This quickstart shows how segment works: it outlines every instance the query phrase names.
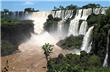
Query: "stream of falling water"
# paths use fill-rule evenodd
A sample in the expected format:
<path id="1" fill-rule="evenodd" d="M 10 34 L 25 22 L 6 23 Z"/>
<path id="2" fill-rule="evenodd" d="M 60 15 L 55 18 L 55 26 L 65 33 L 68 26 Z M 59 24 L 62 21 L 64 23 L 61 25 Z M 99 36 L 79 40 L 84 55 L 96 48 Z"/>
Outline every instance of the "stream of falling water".
<path id="1" fill-rule="evenodd" d="M 108 55 L 109 43 L 109 39 L 110 31 L 109 29 L 107 38 L 106 51 L 106 55 L 103 63 L 103 67 L 107 67 L 108 65 Z"/>
<path id="2" fill-rule="evenodd" d="M 83 39 L 83 44 L 82 42 L 81 50 L 83 50 L 87 52 L 88 54 L 90 52 L 91 48 L 91 44 L 92 44 L 90 40 L 91 40 L 91 37 L 92 31 L 94 27 L 95 26 L 91 26 L 88 30 Z"/>
<path id="3" fill-rule="evenodd" d="M 86 34 L 87 26 L 87 22 L 85 21 L 84 20 L 81 24 L 79 31 L 80 36 L 81 35 L 85 35 Z"/>

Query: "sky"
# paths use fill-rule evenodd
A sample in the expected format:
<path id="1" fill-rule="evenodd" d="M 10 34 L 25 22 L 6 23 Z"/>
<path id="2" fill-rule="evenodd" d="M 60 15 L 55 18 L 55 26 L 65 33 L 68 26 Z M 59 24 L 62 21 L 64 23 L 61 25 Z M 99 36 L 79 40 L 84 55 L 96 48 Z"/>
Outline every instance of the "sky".
<path id="1" fill-rule="evenodd" d="M 1 10 L 6 9 L 8 9 L 12 11 L 22 11 L 26 8 L 28 8 L 28 7 L 37 9 L 41 11 L 46 11 L 51 10 L 55 7 L 53 6 L 59 7 L 61 5 L 65 7 L 66 6 L 71 4 L 76 5 L 80 7 L 89 3 L 93 3 L 100 4 L 102 6 L 106 7 L 110 6 L 110 0 L 0 0 L 1 2 L 0 1 L 1 5 Z"/>

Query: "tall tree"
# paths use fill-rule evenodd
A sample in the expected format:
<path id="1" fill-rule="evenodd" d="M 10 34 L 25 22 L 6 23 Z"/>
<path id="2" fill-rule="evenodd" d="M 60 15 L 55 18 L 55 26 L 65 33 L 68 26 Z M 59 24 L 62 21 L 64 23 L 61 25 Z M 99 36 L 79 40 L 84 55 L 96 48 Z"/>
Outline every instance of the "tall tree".
<path id="1" fill-rule="evenodd" d="M 44 51 L 45 56 L 48 63 L 48 58 L 50 55 L 51 52 L 52 54 L 53 46 L 53 45 L 48 44 L 50 43 L 44 43 L 46 44 L 42 46 L 42 48 Z"/>

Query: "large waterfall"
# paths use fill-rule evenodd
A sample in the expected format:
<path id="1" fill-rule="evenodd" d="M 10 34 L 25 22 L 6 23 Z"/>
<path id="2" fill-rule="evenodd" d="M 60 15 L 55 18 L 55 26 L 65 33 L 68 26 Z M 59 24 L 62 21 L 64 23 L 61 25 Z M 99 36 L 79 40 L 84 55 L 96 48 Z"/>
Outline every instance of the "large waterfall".
<path id="1" fill-rule="evenodd" d="M 71 20 L 69 28 L 69 32 L 68 35 L 72 35 L 71 34 L 75 36 L 78 36 L 79 32 L 78 34 L 79 22 L 79 20 L 81 16 L 82 9 L 80 10 L 78 10 L 76 14 L 74 19 L 72 20 Z"/>
<path id="2" fill-rule="evenodd" d="M 33 20 L 34 28 L 34 32 L 41 36 L 41 35 L 46 36 L 46 33 L 48 37 L 49 35 L 50 37 L 51 33 L 46 32 L 43 27 L 44 27 L 44 23 L 45 23 L 47 19 L 49 14 L 52 14 L 53 17 L 55 17 L 63 19 L 59 21 L 57 25 L 57 31 L 54 31 L 53 33 L 53 37 L 57 37 L 59 40 L 71 35 L 76 36 L 82 35 L 84 36 L 82 45 L 81 50 L 85 50 L 86 52 L 90 52 L 91 48 L 91 46 L 92 42 L 90 41 L 93 28 L 95 27 L 93 26 L 89 28 L 88 27 L 87 21 L 86 21 L 89 15 L 93 14 L 91 13 L 98 14 L 105 14 L 106 8 L 90 8 L 86 9 L 79 9 L 75 12 L 77 13 L 75 15 L 74 10 L 62 10 L 54 11 L 40 12 L 24 13 L 23 12 L 22 16 L 20 16 L 21 18 Z M 68 32 L 67 30 L 68 34 L 65 34 L 64 25 L 66 21 L 69 17 L 71 19 L 68 30 Z M 19 16 L 20 15 L 16 15 L 18 14 L 12 13 L 16 16 L 13 17 Z M 73 20 L 72 17 L 72 16 L 74 16 Z M 35 37 L 34 35 L 31 36 Z"/>
<path id="3" fill-rule="evenodd" d="M 106 55 L 103 63 L 103 67 L 107 67 L 108 65 L 108 56 L 109 44 L 109 39 L 110 31 L 109 29 L 107 38 L 106 51 Z"/>
<path id="4" fill-rule="evenodd" d="M 71 20 L 70 24 L 69 31 L 68 35 L 72 35 L 71 34 L 75 36 L 81 35 L 85 35 L 85 33 L 87 29 L 87 22 L 86 21 L 88 17 L 92 12 L 92 9 L 90 8 L 88 9 L 83 9 L 77 10 L 77 12 L 74 19 L 72 20 Z M 80 26 L 79 23 L 80 20 L 84 20 L 83 21 Z M 80 30 L 79 31 L 79 29 L 80 29 Z"/>
<path id="5" fill-rule="evenodd" d="M 51 13 L 49 12 L 34 12 L 29 16 L 26 18 L 33 20 L 34 28 L 34 32 L 39 34 L 43 32 L 44 31 L 43 27 L 45 22 L 46 22 L 46 18 L 47 19 L 49 14 Z"/>
<path id="6" fill-rule="evenodd" d="M 91 41 L 90 42 L 91 38 L 92 31 L 94 27 L 93 25 L 92 27 L 90 27 L 84 37 L 83 42 L 81 49 L 82 50 L 87 51 L 85 52 L 89 53 L 91 49 L 91 47 L 92 42 Z"/>

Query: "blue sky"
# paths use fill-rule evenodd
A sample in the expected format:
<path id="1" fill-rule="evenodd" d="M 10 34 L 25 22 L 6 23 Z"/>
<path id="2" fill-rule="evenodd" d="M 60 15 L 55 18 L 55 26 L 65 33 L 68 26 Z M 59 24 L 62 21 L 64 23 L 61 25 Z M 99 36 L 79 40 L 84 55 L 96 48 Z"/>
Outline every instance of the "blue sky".
<path id="1" fill-rule="evenodd" d="M 30 8 L 40 9 L 38 10 L 43 11 L 52 10 L 54 6 L 58 7 L 60 5 L 64 6 L 64 7 L 71 4 L 76 5 L 80 7 L 89 3 L 94 3 L 99 4 L 105 7 L 106 5 L 106 7 L 110 6 L 110 1 L 108 0 L 88 0 L 90 1 L 86 0 L 81 1 L 83 0 L 2 0 L 1 3 L 1 10 L 6 9 L 8 9 L 14 11 L 20 11 L 24 9 L 25 8 L 32 7 Z"/>

